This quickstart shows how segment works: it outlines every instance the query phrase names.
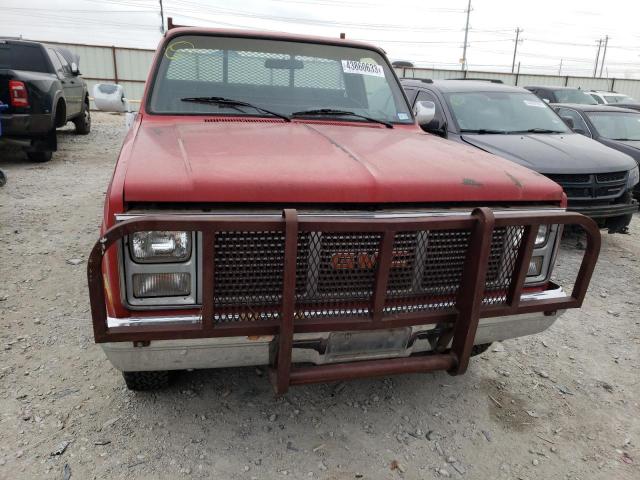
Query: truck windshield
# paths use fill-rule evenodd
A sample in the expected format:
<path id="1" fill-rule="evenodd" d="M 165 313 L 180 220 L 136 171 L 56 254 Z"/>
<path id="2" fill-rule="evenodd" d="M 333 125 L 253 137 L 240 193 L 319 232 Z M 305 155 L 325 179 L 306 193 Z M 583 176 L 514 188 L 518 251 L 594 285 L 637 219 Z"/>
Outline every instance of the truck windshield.
<path id="1" fill-rule="evenodd" d="M 393 123 L 413 123 L 413 118 L 399 85 L 386 61 L 376 51 L 345 46 L 290 41 L 199 35 L 187 35 L 174 38 L 165 45 L 154 79 L 147 110 L 155 114 L 226 115 L 269 116 L 256 108 L 239 108 L 228 103 L 183 101 L 187 98 L 219 97 L 249 104 L 288 116 L 295 112 L 323 109 L 352 112 L 358 115 Z M 339 118 L 365 122 L 356 116 Z"/>
<path id="2" fill-rule="evenodd" d="M 49 72 L 50 68 L 44 54 L 43 49 L 40 45 L 22 44 L 13 43 L 0 40 L 0 69 L 9 69 L 44 73 Z"/>
<path id="3" fill-rule="evenodd" d="M 538 133 L 564 133 L 569 131 L 562 120 L 541 100 L 533 94 L 522 92 L 461 92 L 445 94 L 454 117 L 461 131 L 471 133 L 521 133 L 525 132 Z"/>
<path id="4" fill-rule="evenodd" d="M 587 115 L 593 124 L 600 136 L 609 139 L 617 140 L 640 141 L 640 113 L 614 112 L 587 112 Z"/>

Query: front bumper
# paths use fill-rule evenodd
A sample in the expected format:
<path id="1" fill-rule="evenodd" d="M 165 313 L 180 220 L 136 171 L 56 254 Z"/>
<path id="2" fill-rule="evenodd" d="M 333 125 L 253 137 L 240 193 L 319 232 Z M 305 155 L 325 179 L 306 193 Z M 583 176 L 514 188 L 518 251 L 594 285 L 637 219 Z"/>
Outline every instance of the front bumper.
<path id="1" fill-rule="evenodd" d="M 193 339 L 178 339 L 151 341 L 147 346 L 137 346 L 132 342 L 111 342 L 100 344 L 109 360 L 116 369 L 126 371 L 183 370 L 256 366 L 269 365 L 271 352 L 277 337 L 273 335 Z M 474 342 L 478 345 L 539 333 L 550 327 L 564 311 L 544 313 L 540 312 L 480 319 Z M 319 365 L 338 362 L 326 352 L 326 346 L 331 332 L 293 334 L 292 362 Z M 437 327 L 433 324 L 413 326 L 407 347 L 404 351 L 393 354 L 380 354 L 374 351 L 357 356 L 350 357 L 349 361 L 357 361 L 386 358 L 403 357 L 433 351 L 433 341 L 437 334 Z M 565 293 L 560 287 L 535 294 L 523 295 L 522 300 L 545 300 L 565 297 Z M 109 327 L 124 327 L 136 325 L 141 320 L 109 318 Z M 183 322 L 198 323 L 199 317 L 182 317 Z"/>
<path id="2" fill-rule="evenodd" d="M 603 205 L 582 205 L 569 202 L 568 210 L 582 214 L 595 219 L 616 217 L 630 215 L 638 211 L 638 200 L 633 199 L 628 203 L 622 203 Z"/>
<path id="3" fill-rule="evenodd" d="M 559 211 L 492 212 L 489 208 L 477 208 L 471 214 L 378 219 L 299 217 L 295 210 L 284 210 L 282 218 L 258 219 L 248 216 L 148 216 L 124 221 L 107 230 L 96 244 L 88 260 L 88 279 L 95 338 L 115 366 L 126 371 L 178 369 L 270 364 L 269 375 L 276 392 L 282 394 L 292 385 L 385 375 L 445 370 L 455 376 L 466 372 L 473 345 L 540 332 L 552 324 L 560 310 L 581 307 L 600 249 L 600 235 L 596 223 L 581 215 Z M 202 303 L 197 310 L 163 318 L 141 313 L 138 318 L 108 318 L 102 265 L 105 252 L 130 233 L 150 230 L 183 230 L 201 233 Z M 532 296 L 524 288 L 539 225 L 580 225 L 586 233 L 586 249 L 571 293 L 554 286 Z M 262 290 L 255 290 L 255 282 L 264 277 L 252 273 L 255 260 L 270 259 L 268 271 L 280 272 L 276 280 L 277 305 L 270 304 Z M 345 248 L 349 258 L 366 259 L 344 271 L 344 264 L 333 261 Z M 251 232 L 258 232 L 263 242 L 254 258 L 246 247 L 254 242 Z M 233 279 L 215 273 L 224 271 L 222 258 L 233 258 Z M 232 250 L 215 240 L 228 238 L 241 232 Z M 321 235 L 328 243 L 309 241 L 307 248 L 304 239 Z M 419 250 L 418 237 L 426 239 L 426 250 Z M 339 238 L 344 243 L 332 248 L 331 238 Z M 366 247 L 359 239 L 372 239 L 372 247 Z M 373 249 L 372 257 L 361 253 Z M 406 237 L 416 240 L 407 246 Z M 272 232 L 282 236 L 273 241 Z M 224 289 L 237 284 L 237 290 Z"/>

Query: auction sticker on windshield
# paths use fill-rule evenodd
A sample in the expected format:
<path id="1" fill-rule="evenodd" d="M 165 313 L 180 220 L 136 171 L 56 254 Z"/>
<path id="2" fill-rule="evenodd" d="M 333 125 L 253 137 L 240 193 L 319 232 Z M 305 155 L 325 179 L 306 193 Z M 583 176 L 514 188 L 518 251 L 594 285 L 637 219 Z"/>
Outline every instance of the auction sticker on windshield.
<path id="1" fill-rule="evenodd" d="M 384 77 L 384 71 L 382 66 L 375 64 L 362 62 L 351 60 L 342 60 L 342 67 L 344 72 L 350 74 L 356 74 L 373 76 L 380 77 Z"/>

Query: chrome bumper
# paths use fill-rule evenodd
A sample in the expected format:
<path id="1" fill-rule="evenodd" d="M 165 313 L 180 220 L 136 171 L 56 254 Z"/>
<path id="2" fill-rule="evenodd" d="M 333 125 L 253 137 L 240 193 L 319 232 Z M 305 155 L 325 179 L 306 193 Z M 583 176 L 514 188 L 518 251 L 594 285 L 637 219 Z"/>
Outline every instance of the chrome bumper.
<path id="1" fill-rule="evenodd" d="M 269 363 L 270 344 L 275 339 L 273 335 L 249 337 L 245 336 L 212 338 L 152 341 L 146 346 L 134 347 L 132 342 L 113 342 L 100 344 L 109 360 L 118 370 L 126 371 L 176 370 L 238 367 L 265 365 Z M 478 345 L 539 333 L 549 328 L 563 312 L 559 311 L 552 314 L 537 313 L 487 318 L 480 319 L 474 343 Z M 334 361 L 323 352 L 330 332 L 295 334 L 291 361 L 298 363 L 326 364 Z M 396 357 L 407 357 L 413 354 L 432 350 L 430 338 L 436 327 L 435 325 L 420 325 L 412 327 L 409 345 L 402 353 L 393 355 L 372 353 L 349 358 L 350 361 Z M 176 317 L 151 319 L 147 318 L 108 319 L 109 327 L 136 325 L 145 322 L 161 323 L 171 321 L 176 322 Z M 522 301 L 565 297 L 565 292 L 560 288 L 539 293 L 523 295 Z M 180 317 L 183 322 L 198 323 L 199 317 Z"/>

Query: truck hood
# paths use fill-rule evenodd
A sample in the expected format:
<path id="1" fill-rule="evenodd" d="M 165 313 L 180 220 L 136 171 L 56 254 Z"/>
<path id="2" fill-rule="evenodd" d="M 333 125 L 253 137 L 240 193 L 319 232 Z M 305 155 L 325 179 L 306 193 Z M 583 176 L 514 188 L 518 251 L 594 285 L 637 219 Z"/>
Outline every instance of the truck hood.
<path id="1" fill-rule="evenodd" d="M 125 160 L 124 199 L 128 202 L 219 202 L 260 203 L 355 203 L 537 201 L 559 202 L 562 194 L 561 188 L 535 172 L 475 149 L 441 139 L 412 128 L 397 127 L 392 129 L 370 125 L 292 122 L 266 119 L 229 118 L 189 119 L 160 119 L 144 116 L 129 154 Z"/>
<path id="2" fill-rule="evenodd" d="M 465 142 L 542 173 L 549 174 L 574 173 L 601 173 L 633 169 L 634 161 L 625 154 L 612 149 L 580 134 L 571 133 L 569 134 L 530 134 L 526 135 L 506 134 L 478 135 L 463 135 L 462 138 Z"/>

